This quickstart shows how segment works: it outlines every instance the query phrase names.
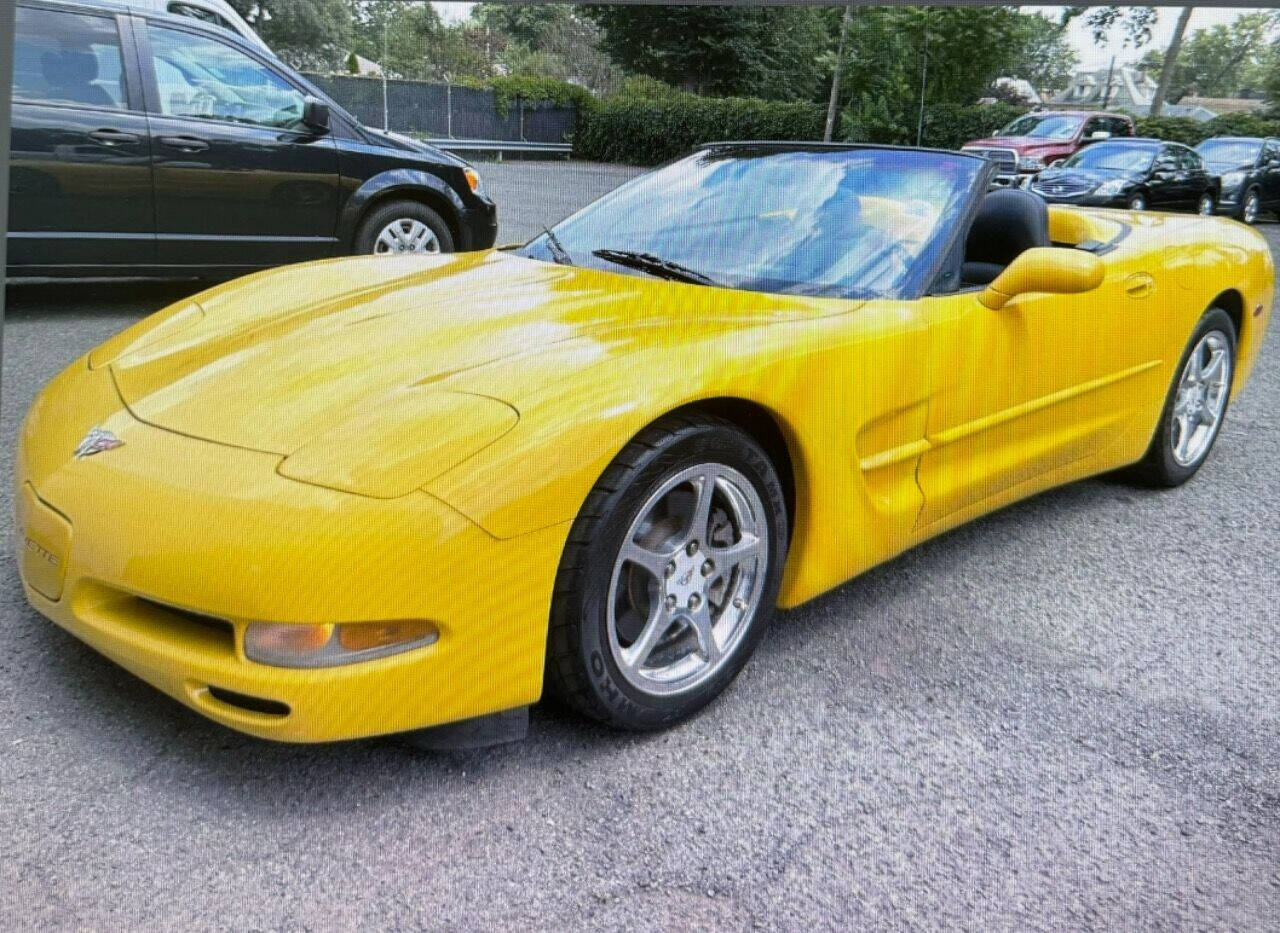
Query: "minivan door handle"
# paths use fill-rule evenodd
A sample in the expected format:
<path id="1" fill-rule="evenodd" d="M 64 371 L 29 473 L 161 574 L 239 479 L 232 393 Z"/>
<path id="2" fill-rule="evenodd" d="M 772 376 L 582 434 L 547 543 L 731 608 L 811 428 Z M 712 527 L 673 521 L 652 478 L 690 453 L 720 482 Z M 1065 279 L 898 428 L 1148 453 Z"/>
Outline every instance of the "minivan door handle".
<path id="1" fill-rule="evenodd" d="M 133 144 L 139 142 L 139 137 L 134 134 L 108 128 L 104 128 L 87 133 L 90 139 L 107 146 L 113 146 L 125 144 Z"/>
<path id="2" fill-rule="evenodd" d="M 159 137 L 159 142 L 163 145 L 186 152 L 195 152 L 209 149 L 209 143 L 205 140 L 192 136 L 182 135 L 180 136 L 165 136 Z"/>

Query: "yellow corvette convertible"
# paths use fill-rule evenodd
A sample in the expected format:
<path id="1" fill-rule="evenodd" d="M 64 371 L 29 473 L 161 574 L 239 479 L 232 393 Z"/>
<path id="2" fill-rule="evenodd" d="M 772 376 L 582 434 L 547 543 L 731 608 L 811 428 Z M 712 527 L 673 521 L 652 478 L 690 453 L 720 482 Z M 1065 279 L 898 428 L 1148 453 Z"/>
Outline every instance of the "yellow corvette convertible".
<path id="1" fill-rule="evenodd" d="M 41 613 L 159 689 L 220 723 L 265 738 L 314 742 L 446 726 L 442 741 L 517 736 L 525 710 L 547 690 L 586 715 L 622 728 L 659 728 L 689 715 L 725 689 L 760 641 L 776 606 L 794 607 L 933 535 L 1045 488 L 1122 467 L 1141 483 L 1175 487 L 1197 472 L 1255 361 L 1270 315 L 1274 268 L 1262 237 L 1229 219 L 1049 207 L 1024 190 L 987 190 L 993 166 L 968 154 L 863 146 L 716 143 L 620 187 L 520 248 L 464 254 L 346 258 L 281 268 L 216 286 L 157 313 L 78 359 L 40 394 L 23 427 L 16 474 L 21 571 L 28 599 Z"/>

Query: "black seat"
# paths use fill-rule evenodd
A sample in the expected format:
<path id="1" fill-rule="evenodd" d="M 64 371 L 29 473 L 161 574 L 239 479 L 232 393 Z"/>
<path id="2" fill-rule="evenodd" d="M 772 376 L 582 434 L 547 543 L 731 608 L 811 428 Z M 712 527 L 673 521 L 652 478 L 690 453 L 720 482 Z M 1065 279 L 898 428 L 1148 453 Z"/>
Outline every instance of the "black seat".
<path id="1" fill-rule="evenodd" d="M 961 277 L 965 285 L 988 285 L 1019 255 L 1029 248 L 1049 246 L 1048 209 L 1044 200 L 1032 193 L 1020 189 L 1006 188 L 989 192 L 981 203 L 967 238 Z"/>
<path id="2" fill-rule="evenodd" d="M 54 99 L 94 106 L 117 107 L 118 103 L 101 87 L 91 82 L 98 78 L 98 60 L 91 51 L 63 50 L 44 52 L 41 59 L 42 71 L 49 88 L 49 93 Z"/>

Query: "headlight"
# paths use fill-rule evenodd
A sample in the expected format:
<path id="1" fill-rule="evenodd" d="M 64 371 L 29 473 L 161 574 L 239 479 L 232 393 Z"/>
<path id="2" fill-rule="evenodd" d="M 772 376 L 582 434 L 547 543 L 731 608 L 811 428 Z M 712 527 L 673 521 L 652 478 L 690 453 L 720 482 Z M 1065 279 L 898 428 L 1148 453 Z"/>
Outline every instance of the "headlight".
<path id="1" fill-rule="evenodd" d="M 296 668 L 315 668 L 349 664 L 381 657 L 433 644 L 439 635 L 437 627 L 426 620 L 398 620 L 396 621 L 328 624 L 286 624 L 255 622 L 247 626 L 244 638 L 244 652 L 250 660 L 274 666 Z"/>
<path id="2" fill-rule="evenodd" d="M 1121 193 L 1127 184 L 1126 179 L 1113 179 L 1104 182 L 1097 187 L 1094 193 L 1098 195 L 1109 196 L 1113 196 Z"/>
<path id="3" fill-rule="evenodd" d="M 483 194 L 483 186 L 479 175 L 474 169 L 468 166 L 464 170 L 464 175 L 471 191 L 478 195 Z"/>
<path id="4" fill-rule="evenodd" d="M 1242 171 L 1233 171 L 1222 174 L 1221 178 L 1221 186 L 1224 191 L 1238 188 L 1245 181 L 1246 173 Z"/>
<path id="5" fill-rule="evenodd" d="M 1042 170 L 1047 166 L 1041 157 L 1033 156 L 1025 156 L 1019 158 L 1018 163 L 1019 170 L 1026 171 L 1038 171 Z"/>

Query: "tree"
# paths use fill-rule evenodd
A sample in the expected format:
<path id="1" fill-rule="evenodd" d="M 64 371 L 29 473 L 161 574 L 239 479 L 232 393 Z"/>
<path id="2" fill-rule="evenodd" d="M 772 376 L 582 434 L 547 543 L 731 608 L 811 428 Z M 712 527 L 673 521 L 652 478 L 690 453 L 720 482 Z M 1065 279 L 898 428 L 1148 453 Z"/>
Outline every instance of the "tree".
<path id="1" fill-rule="evenodd" d="M 1276 12 L 1242 14 L 1229 24 L 1218 24 L 1209 28 L 1196 30 L 1185 42 L 1173 70 L 1167 99 L 1177 101 L 1184 94 L 1192 91 L 1206 97 L 1231 97 L 1246 88 L 1259 88 L 1265 80 L 1264 76 L 1270 61 L 1272 38 L 1278 25 Z M 1152 49 L 1143 60 L 1143 65 L 1153 73 L 1162 71 L 1166 57 L 1165 53 Z"/>
<path id="2" fill-rule="evenodd" d="M 547 4 L 513 5 L 497 3 L 480 3 L 473 8 L 472 19 L 490 34 L 500 36 L 502 48 L 497 60 L 512 74 L 571 79 L 599 92 L 614 91 L 622 82 L 622 73 L 603 49 L 603 31 L 594 21 L 582 15 L 570 4 Z"/>
<path id="3" fill-rule="evenodd" d="M 585 13 L 604 30 L 603 47 L 610 57 L 629 71 L 653 77 L 689 91 L 718 95 L 740 95 L 789 100 L 816 100 L 824 76 L 819 54 L 830 47 L 828 12 L 812 7 L 748 7 L 630 6 L 588 6 Z"/>
<path id="4" fill-rule="evenodd" d="M 1174 34 L 1166 51 L 1157 86 L 1151 102 L 1149 113 L 1150 117 L 1158 117 L 1162 111 L 1174 70 L 1177 63 L 1182 43 L 1191 16 L 1195 7 L 1183 7 L 1176 24 Z"/>
<path id="5" fill-rule="evenodd" d="M 339 66 L 343 61 L 351 35 L 351 10 L 348 0 L 230 0 L 231 4 L 253 27 L 282 60 L 294 67 L 304 69 Z"/>
<path id="6" fill-rule="evenodd" d="M 1009 76 L 1029 81 L 1038 90 L 1058 90 L 1068 86 L 1080 60 L 1066 39 L 1066 23 L 1049 19 L 1036 13 L 1030 13 L 1021 18 L 1017 35 L 1018 45 L 1009 69 Z"/>
<path id="7" fill-rule="evenodd" d="M 844 112 L 845 135 L 848 139 L 906 143 L 914 142 L 925 112 L 938 105 L 969 105 L 985 94 L 995 79 L 1010 72 L 1018 56 L 1025 15 L 1007 7 L 894 7 L 859 8 L 850 26 L 848 58 L 843 79 L 852 97 Z"/>

